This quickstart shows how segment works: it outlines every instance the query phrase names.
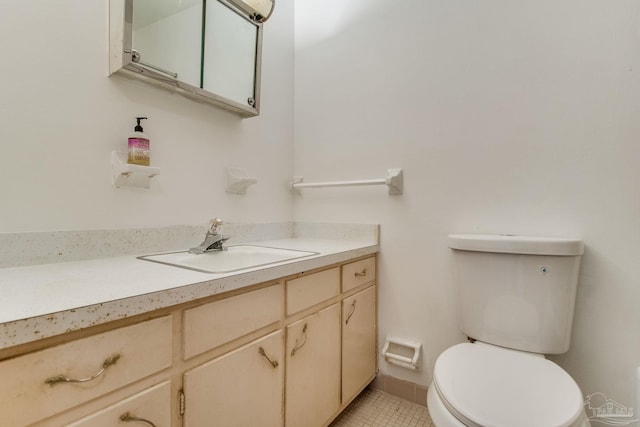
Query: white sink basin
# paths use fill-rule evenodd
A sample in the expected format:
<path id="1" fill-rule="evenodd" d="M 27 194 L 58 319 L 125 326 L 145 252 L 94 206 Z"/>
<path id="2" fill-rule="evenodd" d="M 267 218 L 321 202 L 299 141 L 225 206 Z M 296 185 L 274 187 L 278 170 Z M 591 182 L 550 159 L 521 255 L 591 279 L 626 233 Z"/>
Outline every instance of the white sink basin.
<path id="1" fill-rule="evenodd" d="M 186 251 L 140 256 L 139 259 L 209 273 L 224 273 L 267 265 L 285 261 L 317 255 L 317 252 L 313 252 L 252 245 L 236 245 L 227 247 L 226 251 L 214 251 L 196 255 Z"/>

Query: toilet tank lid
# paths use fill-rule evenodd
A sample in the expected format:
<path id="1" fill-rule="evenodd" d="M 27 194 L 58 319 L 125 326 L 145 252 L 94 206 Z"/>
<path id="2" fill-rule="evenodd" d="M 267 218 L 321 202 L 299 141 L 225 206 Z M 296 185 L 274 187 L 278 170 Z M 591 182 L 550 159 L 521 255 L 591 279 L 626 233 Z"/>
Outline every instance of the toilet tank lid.
<path id="1" fill-rule="evenodd" d="M 575 238 L 543 237 L 531 236 L 509 235 L 454 234 L 448 235 L 448 245 L 451 249 L 482 252 L 522 254 L 559 256 L 573 256 L 582 255 L 584 251 L 584 244 L 582 240 Z"/>

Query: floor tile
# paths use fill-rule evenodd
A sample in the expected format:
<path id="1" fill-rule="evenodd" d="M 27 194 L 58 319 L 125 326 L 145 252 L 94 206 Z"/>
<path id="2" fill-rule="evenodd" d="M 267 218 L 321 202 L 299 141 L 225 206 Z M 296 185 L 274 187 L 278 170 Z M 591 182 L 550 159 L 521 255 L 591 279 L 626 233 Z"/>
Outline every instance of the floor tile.
<path id="1" fill-rule="evenodd" d="M 330 427 L 432 427 L 432 423 L 427 411 L 427 408 L 381 391 L 367 388 L 354 400 L 336 420 L 332 423 Z"/>

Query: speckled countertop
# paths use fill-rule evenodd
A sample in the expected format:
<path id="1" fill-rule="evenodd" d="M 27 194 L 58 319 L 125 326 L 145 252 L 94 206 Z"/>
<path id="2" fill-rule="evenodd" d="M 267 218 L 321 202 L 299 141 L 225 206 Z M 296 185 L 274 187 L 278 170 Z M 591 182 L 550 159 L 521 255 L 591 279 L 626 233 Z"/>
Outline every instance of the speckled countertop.
<path id="1" fill-rule="evenodd" d="M 116 256 L 94 259 L 4 268 L 0 268 L 0 349 L 5 348 L 128 317 L 294 274 L 377 252 L 379 248 L 377 226 L 359 227 L 355 233 L 342 225 L 339 232 L 328 232 L 325 225 L 306 228 L 296 225 L 292 236 L 280 239 L 252 241 L 245 239 L 244 243 L 251 243 L 280 248 L 318 252 L 314 256 L 221 274 L 206 273 L 140 260 L 133 255 Z M 323 235 L 330 238 L 318 238 Z"/>

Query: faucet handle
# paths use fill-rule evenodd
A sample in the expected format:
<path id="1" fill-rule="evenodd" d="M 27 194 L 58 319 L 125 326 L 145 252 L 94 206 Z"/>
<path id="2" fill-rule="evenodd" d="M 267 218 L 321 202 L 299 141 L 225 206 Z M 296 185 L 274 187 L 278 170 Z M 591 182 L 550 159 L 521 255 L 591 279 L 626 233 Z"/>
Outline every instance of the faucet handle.
<path id="1" fill-rule="evenodd" d="M 223 220 L 219 218 L 214 218 L 216 219 L 211 220 L 209 226 L 209 233 L 216 234 L 214 233 L 219 233 L 222 226 L 224 222 Z"/>

